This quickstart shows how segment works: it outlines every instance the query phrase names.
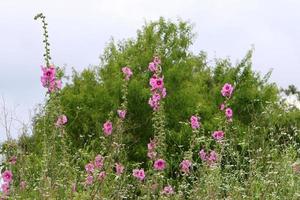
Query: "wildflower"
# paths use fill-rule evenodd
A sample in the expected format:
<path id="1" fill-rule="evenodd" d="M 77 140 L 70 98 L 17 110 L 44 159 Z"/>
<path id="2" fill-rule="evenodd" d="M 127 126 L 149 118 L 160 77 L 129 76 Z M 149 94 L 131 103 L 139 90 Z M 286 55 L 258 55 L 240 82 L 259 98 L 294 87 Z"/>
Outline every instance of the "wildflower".
<path id="1" fill-rule="evenodd" d="M 170 195 L 174 194 L 174 192 L 173 188 L 169 185 L 167 186 L 165 186 L 162 192 L 162 193 L 166 195 Z"/>
<path id="2" fill-rule="evenodd" d="M 145 176 L 145 174 L 144 169 L 134 169 L 133 172 L 133 176 L 137 178 L 137 179 L 141 181 L 144 180 Z"/>
<path id="3" fill-rule="evenodd" d="M 124 67 L 123 66 L 122 71 L 125 75 L 126 76 L 125 79 L 127 80 L 131 79 L 130 78 L 133 74 L 130 68 L 128 67 Z"/>
<path id="4" fill-rule="evenodd" d="M 156 55 L 153 59 L 153 61 L 156 65 L 160 65 L 161 63 L 161 61 L 159 57 L 157 56 Z"/>
<path id="5" fill-rule="evenodd" d="M 53 66 L 49 66 L 51 67 L 42 67 L 42 71 L 43 75 L 42 74 L 41 80 L 43 87 L 47 87 L 50 83 L 51 81 L 52 83 L 55 79 L 56 72 L 56 68 Z"/>
<path id="6" fill-rule="evenodd" d="M 117 175 L 121 175 L 122 174 L 124 170 L 124 166 L 122 164 L 118 163 L 115 164 L 116 173 Z"/>
<path id="7" fill-rule="evenodd" d="M 184 160 L 180 163 L 181 171 L 185 173 L 189 173 L 190 168 L 192 164 L 192 162 L 188 160 Z"/>
<path id="8" fill-rule="evenodd" d="M 198 154 L 200 157 L 202 161 L 206 161 L 207 160 L 207 156 L 205 150 L 203 149 L 201 149 Z"/>
<path id="9" fill-rule="evenodd" d="M 11 171 L 9 170 L 5 170 L 2 174 L 2 178 L 4 182 L 10 183 L 12 181 L 13 177 L 13 175 Z"/>
<path id="10" fill-rule="evenodd" d="M 13 165 L 15 165 L 17 161 L 17 157 L 16 156 L 12 156 L 9 160 L 9 163 Z"/>
<path id="11" fill-rule="evenodd" d="M 20 189 L 22 190 L 26 189 L 26 182 L 25 181 L 21 181 L 20 184 Z"/>
<path id="12" fill-rule="evenodd" d="M 94 165 L 91 163 L 89 163 L 85 165 L 85 168 L 86 172 L 91 173 L 93 173 L 94 169 Z"/>
<path id="13" fill-rule="evenodd" d="M 219 130 L 218 131 L 214 131 L 212 135 L 213 138 L 218 141 L 223 139 L 224 135 L 224 132 Z"/>
<path id="14" fill-rule="evenodd" d="M 99 181 L 103 181 L 106 176 L 106 172 L 104 171 L 103 171 L 99 173 L 98 178 Z"/>
<path id="15" fill-rule="evenodd" d="M 154 159 L 156 157 L 157 153 L 154 151 L 148 151 L 147 155 L 150 159 Z"/>
<path id="16" fill-rule="evenodd" d="M 154 165 L 154 169 L 157 170 L 164 170 L 166 167 L 166 161 L 162 159 L 159 159 L 155 161 L 153 167 Z"/>
<path id="17" fill-rule="evenodd" d="M 157 66 L 156 63 L 152 62 L 150 62 L 148 66 L 149 71 L 154 72 L 158 71 L 157 70 Z"/>
<path id="18" fill-rule="evenodd" d="M 161 94 L 162 92 L 162 97 L 165 98 L 167 94 L 166 88 L 163 88 Z"/>
<path id="19" fill-rule="evenodd" d="M 217 153 L 215 151 L 211 151 L 210 154 L 210 156 L 208 158 L 208 162 L 211 166 L 212 165 L 217 161 Z"/>
<path id="20" fill-rule="evenodd" d="M 106 121 L 103 125 L 103 131 L 106 136 L 111 135 L 113 127 L 112 126 L 112 122 L 108 121 Z"/>
<path id="21" fill-rule="evenodd" d="M 234 89 L 232 85 L 228 83 L 225 83 L 223 87 L 222 88 L 221 92 L 222 96 L 227 97 L 229 97 L 230 98 L 232 94 L 233 90 Z"/>
<path id="22" fill-rule="evenodd" d="M 158 78 L 160 77 L 152 76 L 154 77 L 150 78 L 150 82 L 149 83 L 151 87 L 152 92 L 153 91 L 157 89 L 163 89 L 164 87 L 164 85 L 163 78 Z"/>
<path id="23" fill-rule="evenodd" d="M 160 94 L 156 93 L 155 92 L 152 96 L 152 98 L 151 96 L 148 103 L 153 109 L 154 110 L 158 110 L 160 104 L 159 103 L 159 102 L 161 98 Z"/>
<path id="24" fill-rule="evenodd" d="M 3 184 L 2 182 L 1 188 L 4 195 L 8 195 L 10 191 L 10 188 L 9 183 L 5 182 Z"/>
<path id="25" fill-rule="evenodd" d="M 68 122 L 68 120 L 66 116 L 67 115 L 62 115 L 58 117 L 56 123 L 54 124 L 58 127 L 60 127 L 64 125 Z"/>
<path id="26" fill-rule="evenodd" d="M 94 162 L 94 166 L 98 169 L 101 169 L 103 167 L 104 163 L 103 164 L 104 160 L 104 159 L 101 155 L 97 155 L 95 158 Z"/>
<path id="27" fill-rule="evenodd" d="M 125 119 L 126 114 L 126 110 L 117 110 L 117 111 L 119 118 L 124 119 Z"/>
<path id="28" fill-rule="evenodd" d="M 199 124 L 198 117 L 196 116 L 191 116 L 190 121 L 192 129 L 198 129 L 200 126 L 200 122 Z"/>
<path id="29" fill-rule="evenodd" d="M 88 175 L 86 178 L 85 183 L 86 185 L 90 185 L 94 183 L 93 182 L 94 179 L 92 175 Z"/>
<path id="30" fill-rule="evenodd" d="M 222 112 L 225 108 L 225 104 L 223 102 L 222 104 L 220 104 L 219 108 Z"/>
<path id="31" fill-rule="evenodd" d="M 151 140 L 150 138 L 150 143 L 147 144 L 148 150 L 150 151 L 155 149 L 156 145 L 155 140 Z"/>
<path id="32" fill-rule="evenodd" d="M 225 113 L 226 117 L 229 119 L 231 119 L 233 116 L 233 112 L 231 108 L 226 108 Z"/>

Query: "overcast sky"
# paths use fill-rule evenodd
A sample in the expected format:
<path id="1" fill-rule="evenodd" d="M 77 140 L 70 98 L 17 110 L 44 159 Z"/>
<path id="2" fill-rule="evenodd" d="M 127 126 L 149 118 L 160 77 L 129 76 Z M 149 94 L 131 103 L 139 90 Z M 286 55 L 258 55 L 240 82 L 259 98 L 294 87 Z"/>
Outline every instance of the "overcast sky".
<path id="1" fill-rule="evenodd" d="M 79 71 L 90 65 L 95 65 L 99 63 L 99 57 L 111 36 L 117 40 L 135 37 L 136 31 L 143 25 L 145 21 L 156 20 L 161 16 L 173 20 L 179 19 L 188 20 L 195 25 L 194 31 L 198 34 L 192 49 L 196 53 L 202 50 L 207 51 L 209 58 L 220 57 L 228 57 L 235 62 L 243 57 L 247 51 L 254 45 L 255 49 L 253 61 L 254 69 L 264 74 L 273 68 L 272 80 L 280 86 L 285 87 L 291 83 L 300 88 L 300 0 L 176 0 L 153 0 L 149 1 L 135 0 L 87 0 L 83 1 L 55 0 L 0 0 L 0 95 L 4 95 L 9 109 L 16 108 L 15 115 L 21 120 L 28 122 L 28 112 L 37 104 L 43 101 L 45 90 L 40 83 L 40 66 L 43 62 L 43 52 L 41 24 L 32 18 L 41 11 L 46 15 L 49 26 L 50 39 L 53 62 L 58 66 L 67 65 L 68 70 L 73 67 Z M 12 130 L 13 136 L 17 135 L 18 124 L 14 123 Z M 4 130 L 0 128 L 0 142 L 5 138 Z"/>

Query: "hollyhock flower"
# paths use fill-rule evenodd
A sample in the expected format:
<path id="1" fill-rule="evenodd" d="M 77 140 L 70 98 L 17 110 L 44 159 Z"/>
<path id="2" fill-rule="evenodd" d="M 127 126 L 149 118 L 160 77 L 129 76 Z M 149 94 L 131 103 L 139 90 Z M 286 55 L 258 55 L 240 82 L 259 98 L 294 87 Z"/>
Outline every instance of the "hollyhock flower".
<path id="1" fill-rule="evenodd" d="M 17 157 L 16 156 L 12 156 L 9 160 L 9 163 L 13 165 L 15 165 L 17 161 Z"/>
<path id="2" fill-rule="evenodd" d="M 2 174 L 2 178 L 4 182 L 10 183 L 12 181 L 13 177 L 13 175 L 11 171 L 9 170 L 5 170 Z"/>
<path id="3" fill-rule="evenodd" d="M 198 154 L 200 157 L 202 161 L 206 161 L 207 160 L 207 156 L 205 150 L 203 149 L 201 149 Z"/>
<path id="4" fill-rule="evenodd" d="M 181 171 L 185 173 L 189 173 L 190 168 L 192 164 L 192 162 L 188 160 L 184 160 L 180 163 Z"/>
<path id="5" fill-rule="evenodd" d="M 153 167 L 154 165 L 154 169 L 157 170 L 164 170 L 166 167 L 166 161 L 162 159 L 159 159 L 155 161 Z"/>
<path id="6" fill-rule="evenodd" d="M 50 82 L 48 86 L 48 92 L 51 93 L 52 93 L 61 89 L 62 85 L 62 84 L 61 80 L 54 80 Z"/>
<path id="7" fill-rule="evenodd" d="M 175 193 L 174 192 L 173 188 L 169 185 L 167 186 L 165 186 L 162 193 L 167 195 L 171 195 Z"/>
<path id="8" fill-rule="evenodd" d="M 156 144 L 155 140 L 151 140 L 150 138 L 150 143 L 147 144 L 148 150 L 154 150 L 156 146 Z"/>
<path id="9" fill-rule="evenodd" d="M 222 96 L 227 97 L 229 97 L 230 98 L 232 94 L 233 90 L 234 89 L 232 85 L 228 83 L 225 83 L 223 87 L 222 88 L 221 92 Z"/>
<path id="10" fill-rule="evenodd" d="M 158 89 L 163 89 L 164 85 L 163 78 L 158 78 L 160 77 L 152 76 L 154 77 L 150 78 L 149 85 L 150 83 L 151 89 L 152 91 Z"/>
<path id="11" fill-rule="evenodd" d="M 157 66 L 154 62 L 150 62 L 148 66 L 149 71 L 154 72 L 158 71 L 157 70 Z"/>
<path id="12" fill-rule="evenodd" d="M 20 189 L 22 190 L 26 189 L 26 182 L 25 181 L 21 181 L 20 184 Z"/>
<path id="13" fill-rule="evenodd" d="M 159 57 L 157 56 L 156 55 L 153 59 L 153 61 L 156 65 L 160 65 L 161 63 L 161 61 Z"/>
<path id="14" fill-rule="evenodd" d="M 196 116 L 191 116 L 190 121 L 192 129 L 198 129 L 200 126 L 200 124 L 198 120 L 199 118 Z"/>
<path id="15" fill-rule="evenodd" d="M 2 183 L 1 187 L 3 194 L 8 195 L 10 191 L 10 188 L 9 183 L 5 182 L 3 183 Z"/>
<path id="16" fill-rule="evenodd" d="M 154 93 L 150 98 L 148 102 L 148 103 L 153 109 L 154 110 L 158 110 L 160 104 L 159 103 L 159 102 L 161 98 L 159 94 L 158 93 Z"/>
<path id="17" fill-rule="evenodd" d="M 108 121 L 106 121 L 103 125 L 103 131 L 106 136 L 111 135 L 113 127 L 112 126 L 112 122 Z"/>
<path id="18" fill-rule="evenodd" d="M 220 104 L 219 108 L 222 112 L 225 108 L 225 104 L 223 102 L 222 104 Z"/>
<path id="19" fill-rule="evenodd" d="M 222 131 L 214 131 L 212 135 L 213 138 L 218 141 L 218 140 L 222 140 L 224 137 L 224 132 Z"/>
<path id="20" fill-rule="evenodd" d="M 134 169 L 133 172 L 133 176 L 137 178 L 137 179 L 141 181 L 144 180 L 145 176 L 145 174 L 144 169 Z"/>
<path id="21" fill-rule="evenodd" d="M 93 182 L 94 179 L 92 175 L 88 175 L 86 178 L 85 183 L 86 185 L 90 185 L 94 183 Z"/>
<path id="22" fill-rule="evenodd" d="M 124 166 L 123 165 L 119 163 L 115 163 L 116 174 L 119 175 L 121 175 L 122 174 L 124 170 Z"/>
<path id="23" fill-rule="evenodd" d="M 106 176 L 106 172 L 104 171 L 103 171 L 99 173 L 98 178 L 99 181 L 103 181 Z"/>
<path id="24" fill-rule="evenodd" d="M 154 151 L 149 151 L 148 150 L 147 155 L 150 159 L 154 159 L 157 155 L 158 154 Z"/>
<path id="25" fill-rule="evenodd" d="M 85 165 L 85 168 L 86 172 L 91 173 L 93 173 L 94 169 L 94 167 L 93 163 L 89 163 Z"/>
<path id="26" fill-rule="evenodd" d="M 57 119 L 56 123 L 54 124 L 58 127 L 60 127 L 64 125 L 68 122 L 68 120 L 66 116 L 67 115 L 60 115 Z"/>
<path id="27" fill-rule="evenodd" d="M 119 118 L 124 119 L 125 119 L 126 114 L 126 110 L 117 110 L 117 111 Z"/>
<path id="28" fill-rule="evenodd" d="M 214 164 L 217 160 L 218 156 L 217 158 L 217 153 L 215 151 L 211 151 L 209 156 L 208 159 L 209 164 Z"/>
<path id="29" fill-rule="evenodd" d="M 51 67 L 41 67 L 43 75 L 41 76 L 41 80 L 43 87 L 47 87 L 50 82 L 53 82 L 55 79 L 56 72 L 56 68 L 53 66 L 49 66 Z"/>
<path id="30" fill-rule="evenodd" d="M 229 119 L 233 117 L 233 112 L 231 108 L 226 108 L 225 113 L 226 117 Z"/>
<path id="31" fill-rule="evenodd" d="M 122 71 L 125 75 L 126 76 L 125 79 L 127 80 L 131 79 L 130 78 L 133 74 L 130 68 L 128 67 L 124 67 L 123 66 Z"/>
<path id="32" fill-rule="evenodd" d="M 94 162 L 94 166 L 98 169 L 101 169 L 103 167 L 104 163 L 103 164 L 104 160 L 104 159 L 101 155 L 97 155 L 95 158 Z"/>

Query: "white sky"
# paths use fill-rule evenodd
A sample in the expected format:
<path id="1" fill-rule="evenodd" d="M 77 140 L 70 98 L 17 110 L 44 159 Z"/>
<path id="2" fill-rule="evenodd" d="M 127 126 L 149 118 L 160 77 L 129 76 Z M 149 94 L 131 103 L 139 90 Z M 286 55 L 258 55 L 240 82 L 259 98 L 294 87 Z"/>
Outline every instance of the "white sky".
<path id="1" fill-rule="evenodd" d="M 198 34 L 192 50 L 196 53 L 202 50 L 206 51 L 210 58 L 219 57 L 230 57 L 235 64 L 236 59 L 241 59 L 253 44 L 255 48 L 253 64 L 255 70 L 265 73 L 272 68 L 274 69 L 271 79 L 280 86 L 285 87 L 290 84 L 295 84 L 299 89 L 300 85 L 300 0 L 176 0 L 153 0 L 149 1 L 135 0 L 88 0 L 82 1 L 70 0 L 0 0 L 0 95 L 4 95 L 10 108 L 16 107 L 16 116 L 22 120 L 28 121 L 28 110 L 33 108 L 37 103 L 41 103 L 45 92 L 40 83 L 40 66 L 43 62 L 43 51 L 41 23 L 32 19 L 37 13 L 42 12 L 46 15 L 49 26 L 49 31 L 53 62 L 61 66 L 66 64 L 69 70 L 72 66 L 79 71 L 91 64 L 94 65 L 100 63 L 98 58 L 107 43 L 112 36 L 117 40 L 135 36 L 137 29 L 141 28 L 145 21 L 155 20 L 162 16 L 168 19 L 176 20 L 178 18 L 191 21 L 195 26 L 194 31 Z M 4 130 L 0 128 L 0 142 L 5 138 Z M 13 129 L 13 135 L 17 136 L 17 130 Z M 15 123 L 14 127 L 19 128 Z"/>

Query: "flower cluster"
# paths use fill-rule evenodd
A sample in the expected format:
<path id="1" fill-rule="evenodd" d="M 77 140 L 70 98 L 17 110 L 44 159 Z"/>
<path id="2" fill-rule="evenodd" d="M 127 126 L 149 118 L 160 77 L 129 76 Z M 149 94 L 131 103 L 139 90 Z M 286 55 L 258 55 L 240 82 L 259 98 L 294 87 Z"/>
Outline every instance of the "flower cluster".
<path id="1" fill-rule="evenodd" d="M 226 100 L 230 98 L 231 98 L 232 94 L 234 89 L 232 85 L 228 83 L 225 83 L 221 90 L 221 92 L 222 96 L 227 98 L 224 103 L 223 102 L 220 106 L 220 110 L 223 111 L 225 110 L 225 115 L 228 122 L 232 122 L 233 114 L 233 112 L 231 108 L 226 106 Z"/>
<path id="2" fill-rule="evenodd" d="M 107 121 L 103 124 L 103 128 L 102 129 L 103 131 L 105 136 L 108 136 L 112 134 L 113 127 L 112 122 L 110 122 L 109 120 Z"/>
<path id="3" fill-rule="evenodd" d="M 224 137 L 224 132 L 220 130 L 216 131 L 215 130 L 212 134 L 212 137 L 217 141 L 219 141 L 223 139 Z"/>
<path id="4" fill-rule="evenodd" d="M 199 118 L 200 117 L 195 116 L 191 116 L 190 121 L 190 122 L 192 129 L 196 129 L 200 128 L 200 124 L 201 125 L 199 121 L 198 122 Z"/>
<path id="5" fill-rule="evenodd" d="M 156 111 L 159 109 L 161 99 L 166 97 L 167 93 L 166 89 L 164 86 L 164 78 L 159 76 L 159 70 L 161 61 L 160 60 L 158 57 L 154 57 L 153 61 L 149 63 L 148 69 L 153 73 L 152 77 L 150 79 L 149 83 L 151 87 L 151 91 L 152 95 L 149 100 L 148 103 L 152 108 L 155 112 Z"/>
<path id="6" fill-rule="evenodd" d="M 60 115 L 57 119 L 56 124 L 55 122 L 56 127 L 61 127 L 67 123 L 68 121 L 67 117 L 65 116 L 67 115 Z"/>
<path id="7" fill-rule="evenodd" d="M 209 154 L 204 151 L 206 150 L 202 149 L 198 152 L 200 153 L 198 154 L 202 161 L 206 161 L 210 166 L 215 164 L 217 161 L 218 157 L 216 152 L 212 150 Z"/>
<path id="8" fill-rule="evenodd" d="M 132 173 L 134 177 L 141 181 L 143 181 L 145 177 L 145 173 L 144 169 L 133 169 L 133 173 Z"/>
<path id="9" fill-rule="evenodd" d="M 4 195 L 9 195 L 10 189 L 10 183 L 11 183 L 13 179 L 13 175 L 11 171 L 9 170 L 5 170 L 2 174 L 2 178 L 4 182 L 3 184 L 2 182 L 1 188 Z"/>
<path id="10" fill-rule="evenodd" d="M 85 165 L 85 169 L 87 173 L 87 176 L 85 180 L 85 185 L 92 185 L 94 181 L 94 177 L 97 176 L 99 181 L 103 181 L 106 175 L 105 171 L 102 171 L 104 164 L 104 157 L 100 156 L 102 155 L 97 155 L 94 160 L 90 162 Z"/>
<path id="11" fill-rule="evenodd" d="M 41 81 L 43 87 L 48 88 L 48 92 L 51 93 L 52 93 L 61 89 L 62 85 L 62 84 L 61 80 L 57 79 L 56 74 L 56 68 L 52 65 L 48 67 L 40 67 L 42 68 L 42 72 Z"/>
<path id="12" fill-rule="evenodd" d="M 173 190 L 172 186 L 168 185 L 166 186 L 165 186 L 162 192 L 162 194 L 169 195 L 175 194 L 174 193 L 174 188 Z"/>
<path id="13" fill-rule="evenodd" d="M 180 169 L 183 173 L 188 174 L 190 171 L 191 165 L 192 167 L 192 162 L 191 161 L 186 159 L 187 160 L 183 160 L 180 164 L 180 168 L 182 169 Z"/>
<path id="14" fill-rule="evenodd" d="M 125 110 L 117 110 L 118 115 L 120 119 L 124 120 L 126 116 L 127 111 Z"/>
<path id="15" fill-rule="evenodd" d="M 156 157 L 157 153 L 155 150 L 156 146 L 156 144 L 155 140 L 151 140 L 150 138 L 150 142 L 147 144 L 148 150 L 147 155 L 150 159 L 154 159 Z"/>
<path id="16" fill-rule="evenodd" d="M 221 90 L 221 93 L 223 97 L 228 97 L 229 99 L 232 95 L 234 89 L 232 85 L 228 83 L 225 83 Z"/>
<path id="17" fill-rule="evenodd" d="M 125 76 L 125 80 L 129 80 L 130 78 L 133 74 L 132 70 L 130 70 L 132 69 L 128 67 L 124 67 L 123 66 L 122 71 Z"/>

